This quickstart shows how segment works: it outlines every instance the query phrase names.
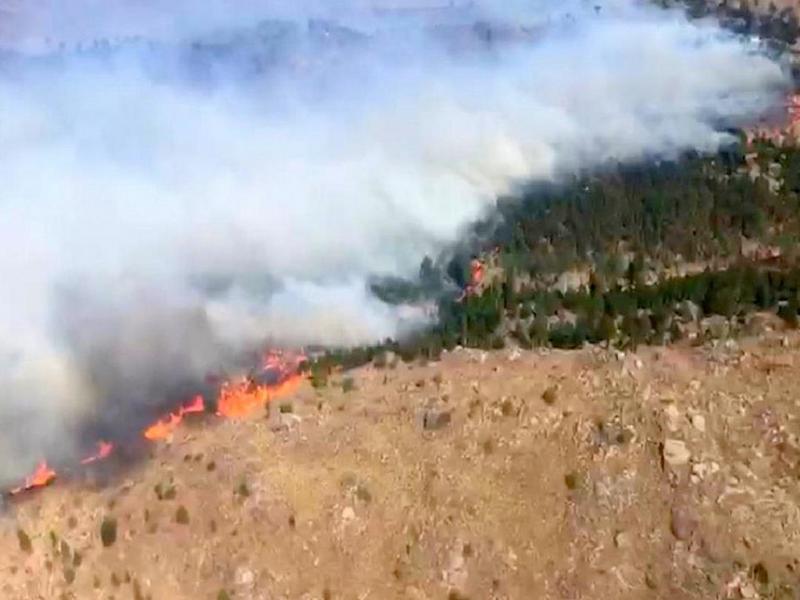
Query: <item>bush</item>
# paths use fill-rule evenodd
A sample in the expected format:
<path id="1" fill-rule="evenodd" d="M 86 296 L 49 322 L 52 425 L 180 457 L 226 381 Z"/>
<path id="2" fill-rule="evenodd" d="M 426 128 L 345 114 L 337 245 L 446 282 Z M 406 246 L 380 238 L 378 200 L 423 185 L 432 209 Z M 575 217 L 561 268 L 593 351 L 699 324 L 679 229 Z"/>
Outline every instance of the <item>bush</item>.
<path id="1" fill-rule="evenodd" d="M 542 397 L 543 401 L 547 404 L 550 405 L 554 404 L 557 399 L 557 388 L 554 386 L 550 386 L 543 392 Z"/>
<path id="2" fill-rule="evenodd" d="M 179 524 L 185 525 L 189 523 L 189 515 L 188 511 L 184 506 L 180 506 L 176 511 L 175 518 L 175 522 Z"/>
<path id="3" fill-rule="evenodd" d="M 101 541 L 104 547 L 109 547 L 115 543 L 117 536 L 117 520 L 112 517 L 105 517 L 101 523 L 100 532 Z"/>
<path id="4" fill-rule="evenodd" d="M 26 532 L 22 529 L 18 529 L 17 534 L 20 550 L 28 554 L 32 553 L 32 543 L 30 538 Z"/>

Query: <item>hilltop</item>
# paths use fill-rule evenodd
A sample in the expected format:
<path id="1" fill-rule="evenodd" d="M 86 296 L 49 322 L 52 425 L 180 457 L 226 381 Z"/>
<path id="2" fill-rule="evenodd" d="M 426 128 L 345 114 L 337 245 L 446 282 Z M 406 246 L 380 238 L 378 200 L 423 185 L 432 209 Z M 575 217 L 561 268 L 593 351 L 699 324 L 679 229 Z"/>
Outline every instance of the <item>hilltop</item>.
<path id="1" fill-rule="evenodd" d="M 427 365 L 367 366 L 332 379 L 326 388 L 302 387 L 295 395 L 246 420 L 189 422 L 141 463 L 121 470 L 106 483 L 61 482 L 8 504 L 0 522 L 0 569 L 4 599 L 23 600 L 38 598 L 234 599 L 401 598 L 789 598 L 796 594 L 800 531 L 796 477 L 800 448 L 795 373 L 800 360 L 800 336 L 770 321 L 763 336 L 696 347 L 644 348 L 633 354 L 593 347 L 577 351 L 454 351 Z"/>

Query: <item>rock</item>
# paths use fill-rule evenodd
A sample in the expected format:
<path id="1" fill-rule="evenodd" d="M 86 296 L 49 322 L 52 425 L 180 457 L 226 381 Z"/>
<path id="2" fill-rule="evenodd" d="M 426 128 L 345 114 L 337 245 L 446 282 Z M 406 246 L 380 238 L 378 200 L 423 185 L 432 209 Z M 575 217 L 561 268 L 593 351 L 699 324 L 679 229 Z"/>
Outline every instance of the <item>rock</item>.
<path id="1" fill-rule="evenodd" d="M 664 441 L 663 450 L 663 457 L 665 462 L 673 467 L 687 464 L 691 457 L 691 453 L 686 446 L 684 441 L 673 439 L 668 439 Z"/>
<path id="2" fill-rule="evenodd" d="M 570 271 L 567 271 L 559 275 L 554 287 L 564 293 L 581 288 L 581 286 L 589 284 L 589 273 L 575 270 Z"/>
<path id="3" fill-rule="evenodd" d="M 730 334 L 730 320 L 721 315 L 715 315 L 704 319 L 703 320 L 703 324 L 705 329 L 713 339 L 720 339 L 727 338 Z"/>
<path id="4" fill-rule="evenodd" d="M 235 582 L 238 587 L 246 588 L 250 588 L 254 585 L 255 577 L 253 571 L 247 568 L 243 567 L 237 567 L 234 578 Z"/>
<path id="5" fill-rule="evenodd" d="M 759 598 L 759 595 L 753 584 L 749 582 L 746 582 L 741 584 L 739 588 L 739 592 L 742 598 L 749 600 Z"/>
<path id="6" fill-rule="evenodd" d="M 675 538 L 682 541 L 686 541 L 690 539 L 697 527 L 697 523 L 693 515 L 688 509 L 681 507 L 673 507 L 671 514 L 671 520 L 670 529 Z"/>
<path id="7" fill-rule="evenodd" d="M 700 307 L 696 304 L 688 300 L 686 300 L 680 304 L 678 309 L 681 317 L 685 320 L 694 322 L 699 320 L 701 315 L 701 311 Z"/>
<path id="8" fill-rule="evenodd" d="M 452 588 L 461 589 L 465 586 L 468 578 L 468 571 L 463 553 L 460 547 L 451 552 L 447 567 L 442 573 L 442 577 L 445 584 Z"/>
<path id="9" fill-rule="evenodd" d="M 270 429 L 275 432 L 282 431 L 287 431 L 298 425 L 302 421 L 301 417 L 292 413 L 284 413 L 272 410 L 274 411 L 270 411 L 269 424 Z"/>
<path id="10" fill-rule="evenodd" d="M 698 431 L 702 433 L 706 432 L 706 422 L 704 416 L 698 414 L 691 416 L 691 422 L 693 427 Z"/>
<path id="11" fill-rule="evenodd" d="M 715 470 L 713 466 L 715 463 L 708 464 L 708 463 L 699 462 L 692 464 L 691 470 L 692 478 L 694 484 L 705 479 L 707 475 L 715 473 L 718 468 Z"/>
<path id="12" fill-rule="evenodd" d="M 342 514 L 342 521 L 346 524 L 352 522 L 357 517 L 353 508 L 348 506 L 343 509 Z"/>
<path id="13" fill-rule="evenodd" d="M 448 425 L 451 421 L 451 411 L 447 410 L 442 410 L 428 409 L 423 415 L 422 424 L 424 429 L 429 430 L 436 430 L 441 429 Z"/>
<path id="14" fill-rule="evenodd" d="M 418 588 L 413 586 L 407 586 L 404 591 L 405 598 L 409 600 L 428 600 L 428 596 L 424 592 Z"/>
<path id="15" fill-rule="evenodd" d="M 675 432 L 679 429 L 681 420 L 681 416 L 680 412 L 674 404 L 670 404 L 665 408 L 664 412 L 666 419 L 666 425 L 670 432 Z"/>
<path id="16" fill-rule="evenodd" d="M 632 545 L 632 538 L 630 533 L 624 532 L 618 532 L 614 537 L 614 543 L 616 547 L 621 549 L 630 548 Z"/>

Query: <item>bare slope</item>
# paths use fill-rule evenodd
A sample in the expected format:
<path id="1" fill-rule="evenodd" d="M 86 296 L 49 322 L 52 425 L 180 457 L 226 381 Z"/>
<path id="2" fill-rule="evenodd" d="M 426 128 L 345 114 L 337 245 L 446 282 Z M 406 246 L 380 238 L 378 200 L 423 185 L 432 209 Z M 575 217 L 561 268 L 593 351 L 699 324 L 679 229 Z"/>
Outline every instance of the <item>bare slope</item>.
<path id="1" fill-rule="evenodd" d="M 381 370 L 366 368 L 354 373 L 355 390 L 303 388 L 291 401 L 246 421 L 187 425 L 148 460 L 105 487 L 62 483 L 10 506 L 0 521 L 0 585 L 7 600 L 46 598 L 258 599 L 589 598 L 789 598 L 797 577 L 800 542 L 796 374 L 800 353 L 800 337 L 773 335 L 713 349 L 648 349 L 625 357 L 597 349 L 565 353 L 451 353 L 440 364 Z M 100 530 L 104 518 L 116 520 L 115 540 L 104 548 Z"/>

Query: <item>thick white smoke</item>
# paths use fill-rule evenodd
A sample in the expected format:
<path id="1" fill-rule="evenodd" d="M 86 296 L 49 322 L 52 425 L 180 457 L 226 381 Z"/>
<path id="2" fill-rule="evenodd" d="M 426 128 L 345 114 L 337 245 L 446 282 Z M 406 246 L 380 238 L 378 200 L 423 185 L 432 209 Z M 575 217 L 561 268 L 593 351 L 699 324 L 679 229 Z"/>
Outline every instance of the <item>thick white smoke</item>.
<path id="1" fill-rule="evenodd" d="M 26 57 L 13 54 L 0 64 L 0 222 L 2 294 L 0 298 L 0 480 L 21 475 L 44 453 L 66 455 L 94 441 L 81 438 L 86 421 L 101 431 L 182 393 L 203 376 L 261 344 L 356 344 L 385 338 L 424 320 L 419 310 L 386 306 L 369 293 L 366 281 L 373 275 L 413 275 L 425 254 L 435 254 L 458 239 L 465 227 L 491 210 L 495 199 L 526 180 L 550 178 L 607 161 L 671 155 L 688 148 L 712 152 L 725 138 L 718 125 L 744 122 L 771 107 L 786 80 L 778 64 L 709 23 L 691 24 L 680 15 L 618 0 L 597 10 L 594 2 L 531 3 L 486 0 L 461 8 L 396 13 L 376 12 L 368 1 L 298 3 L 274 13 L 284 3 L 262 2 L 225 13 L 226 2 L 154 2 L 95 11 L 88 0 L 47 6 L 49 17 L 23 39 L 98 36 L 123 24 L 127 34 L 158 29 L 159 43 L 83 44 L 84 51 Z M 307 23 L 307 17 L 340 17 L 349 29 Z M 494 24 L 490 32 L 472 25 L 480 20 Z"/>

